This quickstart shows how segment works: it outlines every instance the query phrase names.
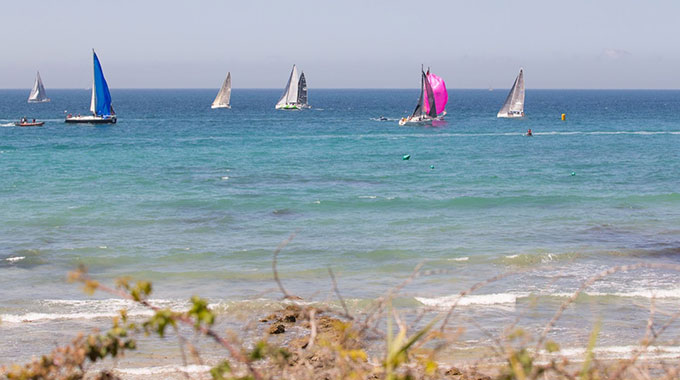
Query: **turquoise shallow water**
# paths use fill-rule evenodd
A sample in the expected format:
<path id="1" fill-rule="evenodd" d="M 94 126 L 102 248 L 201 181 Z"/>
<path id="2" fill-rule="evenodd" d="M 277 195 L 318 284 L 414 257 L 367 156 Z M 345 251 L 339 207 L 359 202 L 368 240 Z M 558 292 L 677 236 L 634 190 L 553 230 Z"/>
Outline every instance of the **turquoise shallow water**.
<path id="1" fill-rule="evenodd" d="M 298 234 L 282 253 L 278 264 L 289 292 L 323 302 L 330 292 L 327 267 L 334 268 L 343 293 L 358 308 L 404 278 L 423 259 L 426 268 L 446 271 L 414 281 L 404 296 L 403 307 L 446 306 L 450 297 L 476 282 L 507 271 L 522 272 L 481 289 L 470 302 L 478 319 L 496 327 L 512 322 L 531 294 L 545 298 L 525 323 L 534 327 L 549 318 L 566 293 L 574 291 L 583 280 L 612 265 L 643 262 L 680 264 L 680 91 L 594 91 L 528 90 L 525 120 L 495 119 L 506 91 L 451 90 L 446 123 L 436 127 L 397 127 L 397 119 L 413 110 L 418 90 L 310 90 L 311 111 L 287 112 L 273 110 L 281 90 L 233 90 L 232 110 L 210 110 L 214 90 L 113 90 L 113 98 L 120 122 L 111 126 L 65 126 L 63 112 L 86 112 L 90 94 L 84 90 L 50 90 L 50 104 L 26 104 L 27 91 L 0 90 L 0 204 L 0 333 L 8 340 L 58 324 L 65 335 L 114 310 L 107 302 L 78 303 L 88 297 L 64 280 L 66 272 L 82 262 L 103 281 L 125 274 L 154 281 L 158 298 L 172 302 L 198 292 L 216 302 L 257 302 L 278 297 L 271 279 L 271 251 L 294 231 Z M 671 308 L 680 306 L 680 283 L 677 274 L 656 269 L 617 275 L 595 285 L 565 321 L 564 337 L 580 343 L 583 317 L 608 321 L 613 330 L 603 329 L 603 342 L 616 347 L 634 342 L 644 327 L 645 307 L 654 291 Z M 23 115 L 48 121 L 44 128 L 16 128 L 8 125 Z M 0 352 L 0 357 L 24 357 L 25 352 Z M 535 137 L 522 136 L 531 127 Z"/>

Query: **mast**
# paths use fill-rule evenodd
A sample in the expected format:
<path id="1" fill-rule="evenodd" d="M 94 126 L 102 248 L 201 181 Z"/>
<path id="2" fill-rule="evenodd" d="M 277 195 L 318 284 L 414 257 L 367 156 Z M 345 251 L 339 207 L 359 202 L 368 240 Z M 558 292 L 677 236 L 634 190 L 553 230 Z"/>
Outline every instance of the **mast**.
<path id="1" fill-rule="evenodd" d="M 421 66 L 421 87 L 420 85 L 421 90 L 419 99 L 417 105 L 412 114 L 411 117 L 415 117 L 423 115 L 422 114 L 422 112 L 424 96 L 425 83 L 426 79 L 425 74 Z"/>
<path id="2" fill-rule="evenodd" d="M 517 80 L 517 89 L 514 100 L 514 104 L 516 111 L 523 112 L 524 101 L 525 97 L 525 89 L 523 75 L 523 70 L 521 67 Z"/>

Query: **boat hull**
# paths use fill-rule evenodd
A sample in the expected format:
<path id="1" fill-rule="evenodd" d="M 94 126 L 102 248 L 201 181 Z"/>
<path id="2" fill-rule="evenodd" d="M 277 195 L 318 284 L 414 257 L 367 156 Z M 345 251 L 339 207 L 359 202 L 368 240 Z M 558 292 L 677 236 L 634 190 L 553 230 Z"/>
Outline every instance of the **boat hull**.
<path id="1" fill-rule="evenodd" d="M 277 111 L 278 110 L 299 110 L 303 108 L 304 108 L 304 106 L 293 104 L 284 104 L 286 105 L 276 106 Z"/>
<path id="2" fill-rule="evenodd" d="M 444 120 L 444 116 L 447 114 L 445 110 L 443 113 L 435 118 L 430 117 L 425 115 L 416 117 L 405 117 L 399 120 L 399 126 L 410 125 L 426 125 L 434 123 L 432 122 L 440 121 Z"/>
<path id="3" fill-rule="evenodd" d="M 51 99 L 45 99 L 43 100 L 29 100 L 26 102 L 31 103 L 46 103 L 51 101 Z"/>
<path id="4" fill-rule="evenodd" d="M 515 113 L 497 114 L 497 118 L 522 118 L 525 116 L 523 112 L 521 113 Z"/>
<path id="5" fill-rule="evenodd" d="M 73 116 L 65 118 L 65 123 L 82 124 L 114 124 L 118 121 L 116 116 L 107 117 L 99 116 Z"/>
<path id="6" fill-rule="evenodd" d="M 211 109 L 231 109 L 231 106 L 229 105 L 215 105 L 211 106 Z"/>
<path id="7" fill-rule="evenodd" d="M 42 126 L 46 123 L 42 122 L 34 122 L 24 123 L 18 122 L 13 124 L 15 124 L 15 126 L 22 127 L 37 127 Z"/>

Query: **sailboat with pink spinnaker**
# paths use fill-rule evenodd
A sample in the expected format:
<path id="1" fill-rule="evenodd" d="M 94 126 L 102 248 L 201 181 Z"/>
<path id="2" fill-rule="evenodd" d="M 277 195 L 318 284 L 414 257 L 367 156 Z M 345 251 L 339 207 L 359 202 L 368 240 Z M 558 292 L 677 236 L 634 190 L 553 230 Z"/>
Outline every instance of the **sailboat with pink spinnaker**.
<path id="1" fill-rule="evenodd" d="M 446 113 L 445 107 L 448 101 L 448 94 L 444 80 L 440 77 L 430 72 L 429 67 L 427 73 L 421 67 L 421 94 L 417 106 L 411 115 L 400 119 L 399 125 L 414 124 L 427 124 L 437 120 L 442 120 Z"/>

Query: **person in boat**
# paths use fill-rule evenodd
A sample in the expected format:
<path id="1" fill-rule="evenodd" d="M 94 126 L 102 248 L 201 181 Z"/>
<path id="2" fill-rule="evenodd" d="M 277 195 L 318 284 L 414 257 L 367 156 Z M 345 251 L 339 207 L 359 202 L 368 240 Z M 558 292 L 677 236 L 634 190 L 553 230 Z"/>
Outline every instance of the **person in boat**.
<path id="1" fill-rule="evenodd" d="M 529 130 L 527 131 L 526 136 L 533 136 L 532 131 L 531 129 L 527 129 Z"/>
<path id="2" fill-rule="evenodd" d="M 36 121 L 35 117 L 34 119 L 33 117 L 32 122 L 35 123 Z"/>

